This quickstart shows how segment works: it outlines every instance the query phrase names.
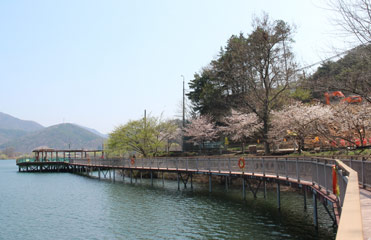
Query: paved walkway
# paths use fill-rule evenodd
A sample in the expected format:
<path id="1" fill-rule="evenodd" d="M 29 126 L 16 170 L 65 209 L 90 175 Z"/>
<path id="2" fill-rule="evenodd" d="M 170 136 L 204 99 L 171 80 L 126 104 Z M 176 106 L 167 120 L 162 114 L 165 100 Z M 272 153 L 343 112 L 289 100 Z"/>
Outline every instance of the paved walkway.
<path id="1" fill-rule="evenodd" d="M 364 239 L 367 240 L 371 240 L 371 192 L 363 189 L 360 189 L 360 195 L 361 207 L 362 215 L 363 227 Z"/>

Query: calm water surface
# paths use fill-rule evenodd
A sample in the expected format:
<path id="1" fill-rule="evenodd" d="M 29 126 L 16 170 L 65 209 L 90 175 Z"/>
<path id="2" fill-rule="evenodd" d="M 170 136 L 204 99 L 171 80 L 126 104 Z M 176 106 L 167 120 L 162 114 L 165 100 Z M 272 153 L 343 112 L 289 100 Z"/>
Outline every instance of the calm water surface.
<path id="1" fill-rule="evenodd" d="M 113 183 L 66 173 L 18 173 L 14 160 L 0 161 L 0 239 L 186 239 L 334 239 L 334 235 L 330 220 L 322 208 L 320 208 L 319 219 L 322 226 L 318 232 L 315 231 L 312 222 L 312 209 L 309 205 L 308 212 L 303 212 L 303 197 L 295 192 L 281 192 L 282 210 L 280 214 L 276 208 L 276 192 L 272 191 L 268 193 L 268 199 L 264 200 L 260 194 L 255 201 L 249 193 L 247 201 L 242 201 L 240 190 L 232 190 L 225 192 L 223 186 L 214 185 L 213 193 L 209 195 L 207 185 L 195 184 L 193 193 L 189 190 L 177 191 L 177 184 L 173 181 L 165 181 L 165 188 L 159 180 L 152 188 L 149 181 L 138 182 L 134 184 L 119 182 Z"/>

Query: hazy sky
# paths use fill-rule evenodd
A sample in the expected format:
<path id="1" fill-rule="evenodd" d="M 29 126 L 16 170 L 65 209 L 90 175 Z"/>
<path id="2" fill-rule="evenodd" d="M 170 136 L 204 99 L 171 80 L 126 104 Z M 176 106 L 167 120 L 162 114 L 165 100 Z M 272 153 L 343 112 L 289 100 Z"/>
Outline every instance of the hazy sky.
<path id="1" fill-rule="evenodd" d="M 342 46 L 343 39 L 335 35 L 333 27 L 329 21 L 331 12 L 325 9 L 325 1 L 303 0 L 262 0 L 256 1 L 238 0 L 163 0 L 151 1 L 147 0 L 113 1 L 72 0 L 16 1 L 0 1 L 0 111 L 25 120 L 34 120 L 45 126 L 66 122 L 71 122 L 93 128 L 104 133 L 110 132 L 118 125 L 142 117 L 145 109 L 153 115 L 158 115 L 163 112 L 165 117 L 174 117 L 179 114 L 179 104 L 182 98 L 182 74 L 187 82 L 203 67 L 216 57 L 221 46 L 225 46 L 227 39 L 233 34 L 250 33 L 252 16 L 267 12 L 273 20 L 281 19 L 296 25 L 295 43 L 294 48 L 297 61 L 303 66 L 320 60 L 335 54 L 330 51 L 332 46 Z"/>

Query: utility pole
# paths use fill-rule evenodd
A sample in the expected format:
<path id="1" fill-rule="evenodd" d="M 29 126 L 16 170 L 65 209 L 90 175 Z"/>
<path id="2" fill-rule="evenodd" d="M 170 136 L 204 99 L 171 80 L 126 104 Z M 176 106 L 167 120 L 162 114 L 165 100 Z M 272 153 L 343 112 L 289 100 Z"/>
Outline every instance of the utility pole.
<path id="1" fill-rule="evenodd" d="M 182 111 L 183 109 L 182 113 L 183 112 L 182 116 L 183 126 L 184 129 L 185 125 L 185 79 L 183 75 L 180 76 L 183 78 L 183 102 Z"/>
<path id="2" fill-rule="evenodd" d="M 182 116 L 182 124 L 183 128 L 182 135 L 182 150 L 184 153 L 185 147 L 184 133 L 185 125 L 185 79 L 183 75 L 180 76 L 183 78 L 183 100 L 182 113 L 183 111 Z"/>
<path id="3" fill-rule="evenodd" d="M 147 136 L 147 132 L 146 117 L 146 108 L 144 111 L 144 137 L 143 144 L 144 142 L 144 147 L 145 151 L 147 149 L 146 146 L 147 142 L 146 144 Z"/>

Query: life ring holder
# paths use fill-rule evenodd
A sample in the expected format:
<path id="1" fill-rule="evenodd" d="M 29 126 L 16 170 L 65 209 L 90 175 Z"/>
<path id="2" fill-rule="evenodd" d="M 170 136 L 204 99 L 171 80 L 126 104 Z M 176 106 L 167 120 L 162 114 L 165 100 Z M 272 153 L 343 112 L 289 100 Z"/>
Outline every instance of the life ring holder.
<path id="1" fill-rule="evenodd" d="M 240 159 L 239 157 L 238 164 L 239 168 L 241 169 L 245 168 L 245 160 L 242 156 Z"/>
<path id="2" fill-rule="evenodd" d="M 135 163 L 135 159 L 133 158 L 131 158 L 131 164 L 134 165 Z"/>

